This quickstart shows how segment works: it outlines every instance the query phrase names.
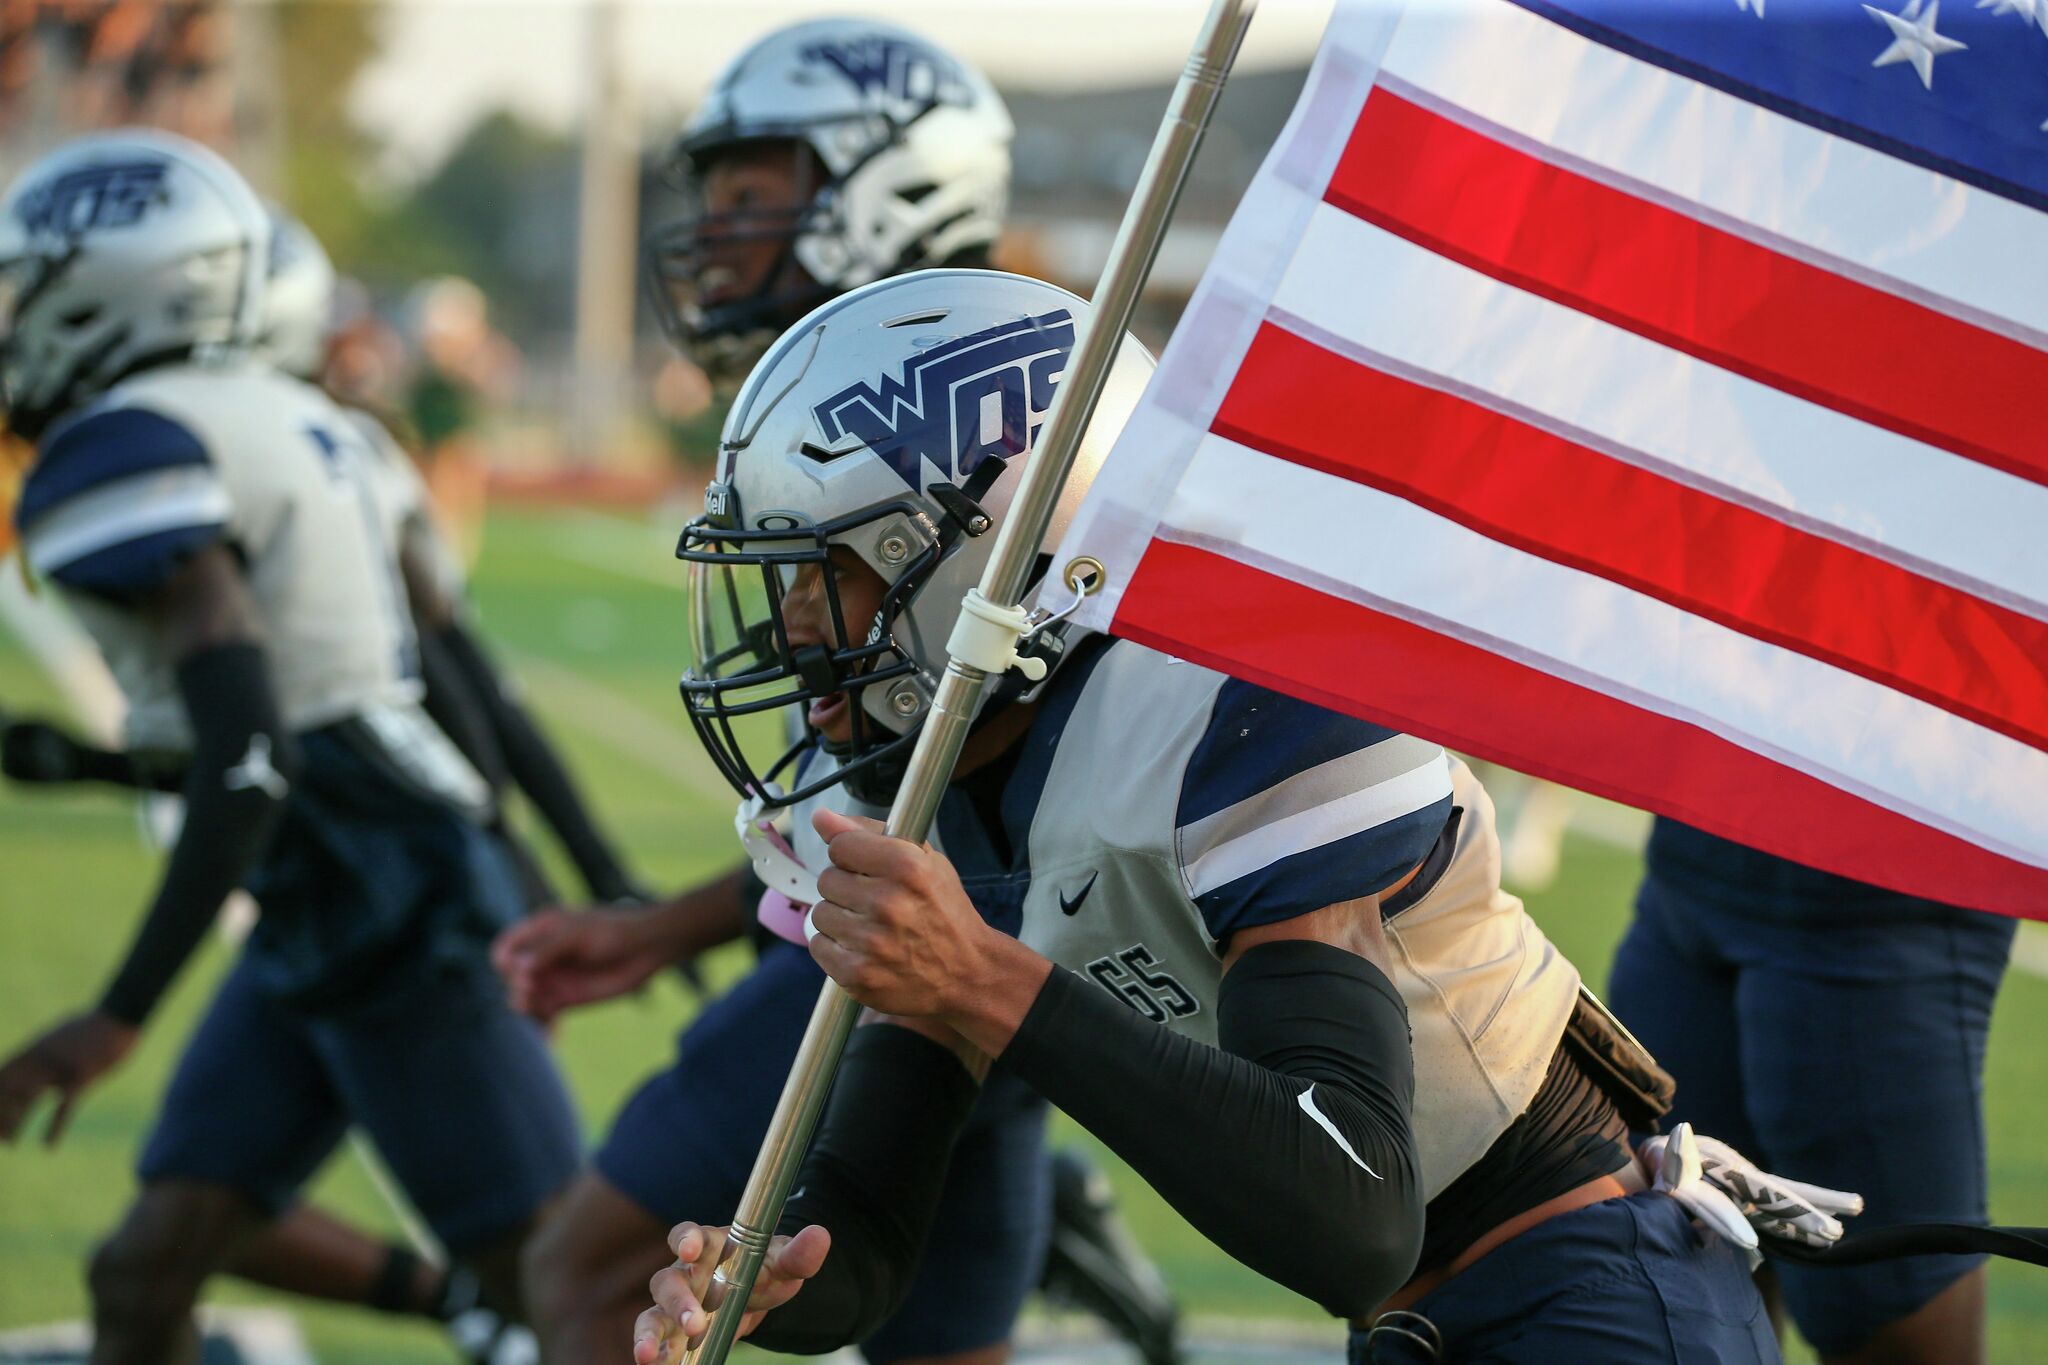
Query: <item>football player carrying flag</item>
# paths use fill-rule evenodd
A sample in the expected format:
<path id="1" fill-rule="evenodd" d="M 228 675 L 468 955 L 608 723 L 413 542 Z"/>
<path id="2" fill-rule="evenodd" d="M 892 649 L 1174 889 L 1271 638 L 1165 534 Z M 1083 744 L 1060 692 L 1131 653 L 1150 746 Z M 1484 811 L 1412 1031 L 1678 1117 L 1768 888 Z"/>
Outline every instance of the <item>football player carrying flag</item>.
<path id="1" fill-rule="evenodd" d="M 684 531 L 699 645 L 684 694 L 722 768 L 754 802 L 796 805 L 800 853 L 824 856 L 809 916 L 812 956 L 880 1020 L 857 1030 L 754 1299 L 757 1344 L 813 1352 L 858 1339 L 902 1298 L 979 1076 L 1018 1076 L 1111 1145 L 1197 1227 L 1245 1263 L 1355 1323 L 1354 1351 L 1407 1332 L 1526 1361 L 1776 1360 L 1778 1351 L 1740 1249 L 1690 1226 L 1700 1171 L 1688 1143 L 1665 1155 L 1657 1191 L 1630 1152 L 1623 1113 L 1654 1115 L 1658 1074 L 1580 993 L 1578 975 L 1500 882 L 1491 805 L 1466 768 L 1437 745 L 1108 637 L 1049 626 L 1031 644 L 1041 682 L 1013 671 L 977 720 L 936 823 L 944 854 L 889 837 L 843 809 L 888 796 L 929 708 L 948 635 L 1028 460 L 1088 306 L 1063 290 L 1010 275 L 936 270 L 873 285 L 813 312 L 770 349 L 734 402 L 704 514 Z M 673 1360 L 706 1328 L 705 1300 L 724 1230 L 682 1224 L 635 1346 L 640 1365 Z M 1046 543 L 1054 544 L 1152 366 L 1127 340 Z M 791 748 L 746 721 L 765 711 L 793 717 L 803 738 Z M 1839 1235 L 1839 1222 L 1788 1192 L 1814 1241 Z"/>

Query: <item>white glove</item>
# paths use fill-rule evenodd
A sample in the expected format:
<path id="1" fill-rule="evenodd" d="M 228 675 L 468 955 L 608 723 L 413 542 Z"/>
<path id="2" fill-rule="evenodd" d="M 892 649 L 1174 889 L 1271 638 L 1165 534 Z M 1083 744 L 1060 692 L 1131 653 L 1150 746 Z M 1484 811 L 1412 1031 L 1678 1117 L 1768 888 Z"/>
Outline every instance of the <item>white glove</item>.
<path id="1" fill-rule="evenodd" d="M 1863 1208 L 1862 1196 L 1820 1187 L 1765 1173 L 1729 1145 L 1710 1137 L 1695 1137 L 1690 1124 L 1679 1124 L 1670 1135 L 1650 1138 L 1638 1150 L 1643 1163 L 1655 1172 L 1654 1188 L 1671 1194 L 1710 1229 L 1750 1253 L 1754 1264 L 1760 1234 L 1820 1249 L 1832 1244 L 1844 1234 L 1838 1217 L 1859 1214 Z"/>

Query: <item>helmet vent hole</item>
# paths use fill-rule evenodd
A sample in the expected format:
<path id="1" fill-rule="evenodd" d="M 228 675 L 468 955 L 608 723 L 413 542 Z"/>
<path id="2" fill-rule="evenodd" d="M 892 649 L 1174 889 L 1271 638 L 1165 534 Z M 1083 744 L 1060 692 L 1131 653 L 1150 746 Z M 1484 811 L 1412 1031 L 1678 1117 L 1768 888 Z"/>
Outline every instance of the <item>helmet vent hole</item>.
<path id="1" fill-rule="evenodd" d="M 951 310 L 937 310 L 909 314 L 881 323 L 884 328 L 893 328 L 934 323 L 945 320 Z"/>
<path id="2" fill-rule="evenodd" d="M 914 204 L 922 202 L 926 198 L 937 191 L 938 187 L 936 183 L 926 182 L 900 188 L 897 192 L 899 197 L 906 202 Z"/>
<path id="3" fill-rule="evenodd" d="M 77 329 L 87 327 L 98 318 L 101 310 L 96 304 L 75 309 L 59 318 L 61 325 L 68 329 Z"/>

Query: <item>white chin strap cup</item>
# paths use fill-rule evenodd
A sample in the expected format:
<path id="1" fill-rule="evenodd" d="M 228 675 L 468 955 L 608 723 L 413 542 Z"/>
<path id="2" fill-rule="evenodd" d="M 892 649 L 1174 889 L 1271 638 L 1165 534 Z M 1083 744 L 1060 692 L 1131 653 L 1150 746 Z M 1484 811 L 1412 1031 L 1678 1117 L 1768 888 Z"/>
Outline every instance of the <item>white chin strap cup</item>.
<path id="1" fill-rule="evenodd" d="M 735 816 L 736 831 L 756 873 L 768 889 L 803 910 L 806 939 L 816 934 L 810 916 L 810 908 L 819 897 L 816 878 L 797 858 L 788 841 L 776 827 L 773 817 L 763 813 L 763 799 L 757 795 L 740 803 Z"/>

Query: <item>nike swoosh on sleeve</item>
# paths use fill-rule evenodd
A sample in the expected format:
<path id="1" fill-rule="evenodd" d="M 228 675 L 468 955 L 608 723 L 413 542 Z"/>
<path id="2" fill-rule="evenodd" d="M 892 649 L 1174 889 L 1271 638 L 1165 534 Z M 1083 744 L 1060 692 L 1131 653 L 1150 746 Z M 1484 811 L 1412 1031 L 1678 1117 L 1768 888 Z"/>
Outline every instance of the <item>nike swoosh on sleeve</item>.
<path id="1" fill-rule="evenodd" d="M 1313 1100 L 1313 1084 L 1298 1095 L 1299 1107 L 1339 1145 L 1351 1161 L 1376 1179 L 1385 1179 L 1360 1158 L 1350 1143 L 1334 1124 L 1319 1108 Z"/>

